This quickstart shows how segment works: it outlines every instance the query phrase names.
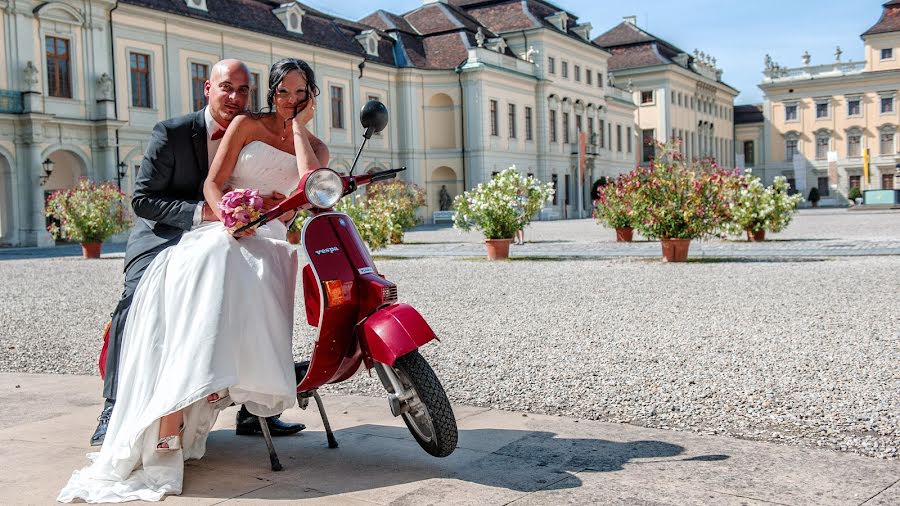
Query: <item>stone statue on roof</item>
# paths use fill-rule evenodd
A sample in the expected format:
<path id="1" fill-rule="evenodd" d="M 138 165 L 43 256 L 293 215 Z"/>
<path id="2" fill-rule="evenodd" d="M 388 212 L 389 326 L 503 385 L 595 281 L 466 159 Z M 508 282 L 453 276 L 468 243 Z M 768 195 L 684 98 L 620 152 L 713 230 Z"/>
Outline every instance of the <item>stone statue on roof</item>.
<path id="1" fill-rule="evenodd" d="M 484 33 L 483 32 L 482 27 L 479 27 L 475 36 L 476 43 L 478 48 L 484 47 L 485 37 Z"/>
<path id="2" fill-rule="evenodd" d="M 835 60 L 836 62 L 840 62 L 843 51 L 841 50 L 840 46 L 837 46 L 835 50 Z"/>
<path id="3" fill-rule="evenodd" d="M 802 58 L 803 64 L 806 66 L 810 65 L 811 61 L 811 56 L 808 51 L 804 51 Z"/>

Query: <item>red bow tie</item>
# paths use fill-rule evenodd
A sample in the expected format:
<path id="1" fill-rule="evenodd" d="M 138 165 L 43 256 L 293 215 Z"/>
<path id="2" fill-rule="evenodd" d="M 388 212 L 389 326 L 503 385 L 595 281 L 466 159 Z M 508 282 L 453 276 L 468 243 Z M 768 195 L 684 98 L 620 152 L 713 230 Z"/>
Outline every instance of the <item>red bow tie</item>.
<path id="1" fill-rule="evenodd" d="M 212 134 L 211 139 L 213 141 L 221 139 L 225 134 L 226 130 L 224 129 L 220 129 L 218 130 Z"/>

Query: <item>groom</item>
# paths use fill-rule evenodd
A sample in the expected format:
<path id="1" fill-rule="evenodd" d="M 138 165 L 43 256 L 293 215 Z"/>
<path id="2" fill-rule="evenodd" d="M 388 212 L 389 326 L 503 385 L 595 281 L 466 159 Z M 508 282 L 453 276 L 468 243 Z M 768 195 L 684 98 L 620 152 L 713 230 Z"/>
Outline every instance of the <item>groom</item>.
<path id="1" fill-rule="evenodd" d="M 115 401 L 118 378 L 118 363 L 126 320 L 135 290 L 141 277 L 156 255 L 179 241 L 183 233 L 202 222 L 217 219 L 207 203 L 203 201 L 202 185 L 226 129 L 233 119 L 246 109 L 249 97 L 250 74 L 246 66 L 237 59 L 225 59 L 214 65 L 204 90 L 209 105 L 202 110 L 156 124 L 136 178 L 132 206 L 137 217 L 126 247 L 124 288 L 122 296 L 112 315 L 109 337 L 104 385 L 105 404 L 96 430 L 91 439 L 91 446 L 100 446 L 104 440 Z M 237 416 L 237 434 L 254 434 L 262 432 L 258 419 L 242 407 Z M 272 436 L 292 435 L 306 427 L 302 424 L 289 424 L 271 416 L 267 420 Z M 266 208 L 274 203 L 268 200 Z"/>

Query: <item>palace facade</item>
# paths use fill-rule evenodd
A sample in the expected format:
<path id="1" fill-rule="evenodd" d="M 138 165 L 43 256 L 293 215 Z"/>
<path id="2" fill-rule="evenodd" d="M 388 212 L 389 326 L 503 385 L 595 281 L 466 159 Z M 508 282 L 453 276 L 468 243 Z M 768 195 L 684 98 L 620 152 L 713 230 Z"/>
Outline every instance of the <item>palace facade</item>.
<path id="1" fill-rule="evenodd" d="M 808 52 L 801 56 L 802 66 L 785 67 L 766 57 L 763 82 L 759 85 L 764 94 L 763 105 L 739 107 L 737 133 L 735 139 L 739 165 L 753 168 L 767 183 L 780 175 L 785 175 L 796 189 L 805 196 L 815 186 L 826 204 L 842 205 L 850 188 L 873 189 L 894 189 L 899 187 L 897 178 L 900 171 L 900 150 L 898 144 L 900 73 L 900 0 L 884 3 L 881 18 L 861 36 L 865 50 L 864 61 L 844 61 L 840 47 L 819 64 Z"/>
<path id="2" fill-rule="evenodd" d="M 630 170 L 637 161 L 635 106 L 632 94 L 608 82 L 610 52 L 591 41 L 591 25 L 546 1 L 425 1 L 421 7 L 400 15 L 378 10 L 358 21 L 335 18 L 298 2 L 201 0 L 0 0 L 0 245 L 49 245 L 43 208 L 48 192 L 73 186 L 80 177 L 117 181 L 128 194 L 154 123 L 204 107 L 203 84 L 216 60 L 235 57 L 247 63 L 252 73 L 252 109 L 264 108 L 269 65 L 286 56 L 306 59 L 315 69 L 321 93 L 313 131 L 331 147 L 333 169 L 347 171 L 362 138 L 356 113 L 369 98 L 383 101 L 392 113 L 389 127 L 370 142 L 357 170 L 408 166 L 404 178 L 427 190 L 426 221 L 438 208 L 438 192 L 444 184 L 453 196 L 490 178 L 492 174 L 515 164 L 520 171 L 557 185 L 557 197 L 540 215 L 548 219 L 589 215 L 591 181 Z M 579 155 L 578 131 L 586 133 L 584 163 Z"/>
<path id="3" fill-rule="evenodd" d="M 638 141 L 641 164 L 648 164 L 655 153 L 654 142 L 681 141 L 683 151 L 688 158 L 714 157 L 724 167 L 733 167 L 733 122 L 734 98 L 740 93 L 722 80 L 723 71 L 717 65 L 716 58 L 695 49 L 691 54 L 637 26 L 636 17 L 627 17 L 623 22 L 596 38 L 594 42 L 611 53 L 608 66 L 616 85 L 624 87 L 633 93 L 633 99 L 639 106 L 636 116 Z"/>

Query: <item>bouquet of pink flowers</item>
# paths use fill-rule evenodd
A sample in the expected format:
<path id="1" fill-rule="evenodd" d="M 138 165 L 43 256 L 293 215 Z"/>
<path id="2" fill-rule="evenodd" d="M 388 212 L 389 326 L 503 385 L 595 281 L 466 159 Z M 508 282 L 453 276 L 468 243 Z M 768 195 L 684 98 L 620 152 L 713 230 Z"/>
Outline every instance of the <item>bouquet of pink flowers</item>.
<path id="1" fill-rule="evenodd" d="M 227 192 L 218 204 L 218 208 L 222 211 L 222 217 L 224 226 L 232 232 L 246 225 L 260 216 L 263 204 L 263 200 L 259 195 L 259 191 L 255 189 L 240 189 Z"/>

